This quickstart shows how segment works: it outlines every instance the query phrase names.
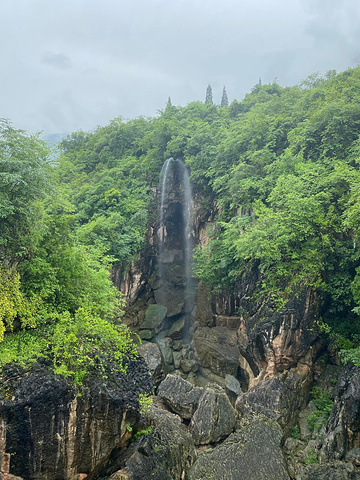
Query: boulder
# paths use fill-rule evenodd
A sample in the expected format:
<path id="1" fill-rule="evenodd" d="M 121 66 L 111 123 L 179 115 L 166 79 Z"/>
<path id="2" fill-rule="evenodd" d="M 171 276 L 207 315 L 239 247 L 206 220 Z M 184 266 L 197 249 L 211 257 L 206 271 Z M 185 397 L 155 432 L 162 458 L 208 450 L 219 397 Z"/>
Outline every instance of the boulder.
<path id="1" fill-rule="evenodd" d="M 203 480 L 207 479 L 226 480 L 290 480 L 281 449 L 282 433 L 281 429 L 277 423 L 266 418 L 259 416 L 253 419 L 250 424 L 246 425 L 239 431 L 231 434 L 225 441 L 214 448 L 201 454 L 194 464 L 189 473 L 189 480 Z"/>
<path id="2" fill-rule="evenodd" d="M 139 346 L 138 349 L 139 354 L 143 357 L 148 369 L 151 374 L 153 378 L 154 384 L 156 387 L 165 377 L 165 367 L 163 358 L 162 353 L 158 345 L 151 343 L 146 343 Z"/>
<path id="3" fill-rule="evenodd" d="M 224 377 L 227 373 L 236 376 L 239 363 L 239 350 L 237 346 L 237 337 L 236 332 L 231 331 L 224 327 L 216 327 L 212 328 L 206 327 L 198 327 L 195 332 L 193 339 L 195 352 L 201 366 L 209 369 L 216 374 Z"/>
<path id="4" fill-rule="evenodd" d="M 243 415 L 260 413 L 272 419 L 277 420 L 282 427 L 286 427 L 293 422 L 293 419 L 303 406 L 306 401 L 308 395 L 310 383 L 310 378 L 308 374 L 302 375 L 294 372 L 290 372 L 286 375 L 282 375 L 266 379 L 245 393 L 240 394 L 236 402 L 236 409 Z"/>
<path id="5" fill-rule="evenodd" d="M 170 337 L 175 340 L 178 339 L 182 338 L 184 327 L 185 329 L 185 317 L 182 317 L 176 321 L 171 327 L 168 333 L 169 337 Z"/>
<path id="6" fill-rule="evenodd" d="M 145 319 L 140 328 L 145 329 L 159 331 L 161 324 L 166 316 L 167 312 L 167 307 L 162 305 L 152 304 L 147 309 L 145 315 Z"/>
<path id="7" fill-rule="evenodd" d="M 157 339 L 156 342 L 161 351 L 162 355 L 166 364 L 169 365 L 173 363 L 173 354 L 171 346 L 172 346 L 172 342 L 171 338 L 165 337 L 166 338 Z"/>
<path id="8" fill-rule="evenodd" d="M 226 391 L 227 391 L 237 396 L 241 393 L 241 389 L 240 382 L 232 375 L 227 374 L 225 377 L 225 385 Z"/>
<path id="9" fill-rule="evenodd" d="M 185 419 L 190 419 L 198 406 L 199 400 L 203 392 L 203 389 L 199 387 L 195 387 L 189 382 L 176 375 L 168 375 L 158 387 L 158 395 L 171 410 Z"/>
<path id="10" fill-rule="evenodd" d="M 236 421 L 236 413 L 223 389 L 214 384 L 206 387 L 202 395 L 199 400 L 198 407 L 192 417 L 189 427 L 196 445 L 207 444 L 219 441 L 233 432 Z"/>
<path id="11" fill-rule="evenodd" d="M 153 426 L 153 431 L 149 434 L 141 437 L 126 450 L 121 453 L 107 470 L 101 473 L 101 478 L 108 478 L 111 480 L 146 480 L 151 478 L 153 480 L 170 480 L 187 478 L 187 473 L 194 462 L 196 458 L 196 454 L 193 441 L 191 436 L 182 424 L 180 417 L 156 407 L 152 406 L 149 413 L 149 420 Z"/>

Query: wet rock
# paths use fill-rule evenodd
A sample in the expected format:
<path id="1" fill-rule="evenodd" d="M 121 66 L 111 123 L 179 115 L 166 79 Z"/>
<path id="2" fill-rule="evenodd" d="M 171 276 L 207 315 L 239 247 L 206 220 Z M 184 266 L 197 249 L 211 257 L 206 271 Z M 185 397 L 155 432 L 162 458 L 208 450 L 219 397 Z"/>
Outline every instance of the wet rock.
<path id="1" fill-rule="evenodd" d="M 196 444 L 207 444 L 219 441 L 229 435 L 234 429 L 236 421 L 236 413 L 223 389 L 216 385 L 208 385 L 199 400 L 197 409 L 192 417 L 189 427 Z"/>
<path id="2" fill-rule="evenodd" d="M 148 368 L 153 378 L 154 384 L 155 386 L 159 384 L 165 377 L 165 367 L 164 362 L 160 348 L 156 344 L 152 343 L 146 343 L 139 346 L 138 349 L 139 354 L 143 357 Z"/>
<path id="3" fill-rule="evenodd" d="M 182 359 L 180 362 L 180 366 L 184 373 L 195 372 L 197 371 L 199 367 L 197 362 L 195 360 L 189 359 Z"/>
<path id="4" fill-rule="evenodd" d="M 181 359 L 183 358 L 182 351 L 174 351 L 173 353 L 173 357 L 174 365 L 175 369 L 179 369 L 180 367 Z"/>
<path id="5" fill-rule="evenodd" d="M 203 389 L 198 387 L 194 387 L 191 383 L 183 379 L 177 375 L 168 375 L 158 387 L 158 395 L 172 411 L 176 413 L 185 419 L 190 419 L 195 411 L 198 405 L 200 397 L 203 393 Z"/>
<path id="6" fill-rule="evenodd" d="M 152 330 L 159 331 L 161 324 L 166 316 L 167 312 L 167 308 L 163 305 L 153 304 L 148 307 L 145 314 L 145 319 L 142 325 L 141 324 L 141 329 L 147 329 Z"/>
<path id="7" fill-rule="evenodd" d="M 281 449 L 282 431 L 277 423 L 263 417 L 256 417 L 249 425 L 245 426 L 238 432 L 233 433 L 222 443 L 211 450 L 201 454 L 190 471 L 188 480 L 203 480 L 207 479 L 226 480 L 289 480 L 289 479 Z"/>
<path id="8" fill-rule="evenodd" d="M 310 438 L 312 433 L 308 428 L 307 419 L 311 413 L 312 414 L 316 409 L 316 408 L 314 404 L 311 400 L 304 410 L 302 410 L 299 414 L 299 421 L 298 419 L 299 426 L 299 430 L 301 438 L 306 440 Z"/>
<path id="9" fill-rule="evenodd" d="M 183 333 L 185 326 L 185 317 L 182 317 L 176 321 L 172 326 L 169 331 L 168 335 L 173 339 L 178 339 L 182 338 Z"/>
<path id="10" fill-rule="evenodd" d="M 346 460 L 348 463 L 352 463 L 354 465 L 359 468 L 360 466 L 360 448 L 354 448 L 348 452 L 346 456 Z"/>
<path id="11" fill-rule="evenodd" d="M 145 329 L 146 330 L 140 330 L 139 335 L 140 339 L 143 340 L 151 340 L 154 336 L 155 332 L 154 331 Z"/>
<path id="12" fill-rule="evenodd" d="M 156 342 L 158 345 L 162 353 L 164 360 L 167 365 L 169 365 L 173 363 L 173 354 L 171 346 L 172 346 L 172 341 L 170 338 L 166 337 L 162 339 L 158 339 Z"/>
<path id="13" fill-rule="evenodd" d="M 178 351 L 179 351 L 183 348 L 183 344 L 182 344 L 181 340 L 174 340 L 173 343 L 173 347 L 172 345 L 173 350 Z"/>

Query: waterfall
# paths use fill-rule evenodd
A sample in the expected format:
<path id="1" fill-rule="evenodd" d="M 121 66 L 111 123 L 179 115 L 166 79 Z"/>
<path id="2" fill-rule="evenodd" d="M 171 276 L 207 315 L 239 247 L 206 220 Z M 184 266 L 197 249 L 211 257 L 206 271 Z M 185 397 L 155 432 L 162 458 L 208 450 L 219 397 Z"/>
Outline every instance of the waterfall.
<path id="1" fill-rule="evenodd" d="M 159 303 L 166 305 L 169 301 L 168 297 L 175 295 L 179 296 L 180 292 L 179 285 L 175 285 L 177 291 L 170 285 L 169 274 L 174 276 L 175 264 L 178 260 L 175 252 L 182 252 L 183 284 L 185 288 L 182 290 L 183 310 L 187 313 L 191 312 L 193 305 L 191 298 L 191 274 L 192 252 L 192 195 L 189 175 L 185 165 L 180 159 L 169 158 L 162 167 L 159 184 L 160 190 L 159 200 L 158 261 L 159 291 Z"/>
<path id="2" fill-rule="evenodd" d="M 189 178 L 189 174 L 184 163 L 178 159 L 175 161 L 179 164 L 182 171 L 182 180 L 184 187 L 183 220 L 184 218 L 184 252 L 185 274 L 186 281 L 185 302 L 185 312 L 191 312 L 193 306 L 190 300 L 192 271 L 192 238 L 191 234 L 192 230 L 192 195 L 191 186 Z"/>
<path id="3" fill-rule="evenodd" d="M 166 188 L 168 175 L 169 167 L 174 161 L 175 160 L 171 157 L 172 158 L 167 159 L 162 168 L 160 176 L 161 181 L 161 185 L 160 208 L 160 229 L 164 228 L 163 221 L 164 223 L 164 204 L 166 196 Z M 160 243 L 161 245 L 164 241 L 164 231 L 162 229 L 161 233 Z"/>

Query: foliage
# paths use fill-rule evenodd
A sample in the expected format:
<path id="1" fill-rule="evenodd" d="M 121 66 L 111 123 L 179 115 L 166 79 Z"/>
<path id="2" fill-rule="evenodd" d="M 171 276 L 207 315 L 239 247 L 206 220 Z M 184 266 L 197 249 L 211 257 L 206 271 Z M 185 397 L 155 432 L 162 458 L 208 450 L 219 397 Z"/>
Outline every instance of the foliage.
<path id="1" fill-rule="evenodd" d="M 12 330 L 14 318 L 18 317 L 22 328 L 35 326 L 36 307 L 35 306 L 39 299 L 34 297 L 31 301 L 25 298 L 20 290 L 20 277 L 18 273 L 15 269 L 6 269 L 0 265 L 0 341 L 4 339 L 5 328 Z"/>
<path id="2" fill-rule="evenodd" d="M 79 308 L 73 317 L 67 312 L 61 315 L 59 322 L 56 326 L 52 340 L 52 350 L 54 369 L 55 373 L 69 377 L 77 384 L 82 384 L 85 377 L 93 369 L 105 376 L 108 366 L 115 372 L 126 373 L 126 359 L 137 355 L 135 345 L 132 340 L 130 332 L 126 326 L 114 326 L 94 313 L 89 309 Z"/>
<path id="3" fill-rule="evenodd" d="M 152 404 L 152 398 L 147 394 L 139 394 L 139 410 L 141 414 L 142 415 L 146 415 L 150 410 L 150 408 Z"/>
<path id="4" fill-rule="evenodd" d="M 307 453 L 305 457 L 305 463 L 306 465 L 317 464 L 318 462 L 317 454 L 316 453 L 315 449 L 310 449 Z"/>
<path id="5" fill-rule="evenodd" d="M 41 327 L 35 330 L 25 331 L 24 330 L 8 336 L 0 343 L 0 368 L 9 363 L 16 363 L 25 368 L 36 361 L 39 357 L 43 357 L 47 354 L 49 346 L 49 338 L 51 334 L 51 330 Z"/>
<path id="6" fill-rule="evenodd" d="M 141 437 L 146 435 L 150 435 L 152 432 L 154 427 L 152 426 L 154 425 L 149 425 L 148 427 L 139 431 L 134 435 L 132 440 L 134 441 Z"/>
<path id="7" fill-rule="evenodd" d="M 204 198 L 204 209 L 212 212 L 213 223 L 208 229 L 209 243 L 196 251 L 196 273 L 209 287 L 219 291 L 232 285 L 254 269 L 258 269 L 257 295 L 272 298 L 278 308 L 282 308 L 292 294 L 302 288 L 311 288 L 322 301 L 321 317 L 335 335 L 351 341 L 360 330 L 358 315 L 360 307 L 360 138 L 360 67 L 337 74 L 330 72 L 324 76 L 313 75 L 297 86 L 283 88 L 275 82 L 265 85 L 260 82 L 240 101 L 235 99 L 229 107 L 213 105 L 211 86 L 205 102 L 192 102 L 185 107 L 174 107 L 170 101 L 157 117 L 125 121 L 120 117 L 90 133 L 76 132 L 63 140 L 59 159 L 49 162 L 48 150 L 38 138 L 12 128 L 9 122 L 0 122 L 0 261 L 9 272 L 15 267 L 21 276 L 20 285 L 14 276 L 13 294 L 9 289 L 2 300 L 2 323 L 10 328 L 17 320 L 51 324 L 61 314 L 73 316 L 81 307 L 103 318 L 119 317 L 118 301 L 109 281 L 109 269 L 116 265 L 123 269 L 135 259 L 145 246 L 146 231 L 156 224 L 156 191 L 163 162 L 170 157 L 183 158 L 190 170 L 194 191 Z M 345 346 L 345 357 L 357 362 L 356 342 Z M 19 304 L 32 313 L 28 317 L 20 311 Z M 73 365 L 65 367 L 74 373 Z"/>
<path id="8" fill-rule="evenodd" d="M 324 390 L 319 387 L 313 387 L 311 391 L 312 400 L 316 408 L 307 418 L 307 424 L 310 431 L 319 430 L 323 426 L 330 414 L 333 407 L 333 401 L 328 391 Z"/>
<path id="9" fill-rule="evenodd" d="M 300 431 L 298 426 L 296 425 L 297 426 L 292 427 L 291 432 L 291 437 L 295 439 L 299 439 L 300 437 Z"/>
<path id="10" fill-rule="evenodd" d="M 44 142 L 40 141 L 37 135 L 27 135 L 24 131 L 14 129 L 9 121 L 0 118 L 0 256 L 12 264 L 18 263 L 37 242 L 42 230 L 42 205 L 40 201 L 48 194 L 51 189 L 49 158 L 49 151 Z"/>

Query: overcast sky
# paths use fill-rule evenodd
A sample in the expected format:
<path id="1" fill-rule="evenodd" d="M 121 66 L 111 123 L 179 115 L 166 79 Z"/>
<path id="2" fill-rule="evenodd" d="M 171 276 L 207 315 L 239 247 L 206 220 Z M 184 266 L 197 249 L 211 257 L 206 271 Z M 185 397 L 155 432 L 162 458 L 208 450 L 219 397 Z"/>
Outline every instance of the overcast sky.
<path id="1" fill-rule="evenodd" d="M 92 130 L 118 116 L 126 118 L 155 115 L 164 108 L 169 95 L 174 105 L 185 105 L 194 99 L 204 101 L 207 84 L 212 84 L 214 103 L 220 103 L 222 88 L 225 83 L 230 103 L 235 98 L 239 100 L 261 79 L 264 84 L 276 79 L 281 86 L 296 84 L 314 72 L 324 73 L 330 69 L 341 71 L 360 63 L 360 0 L 83 0 L 0 0 L 0 63 L 1 67 L 0 116 L 11 119 L 15 127 L 33 132 L 42 130 L 48 133 Z"/>

